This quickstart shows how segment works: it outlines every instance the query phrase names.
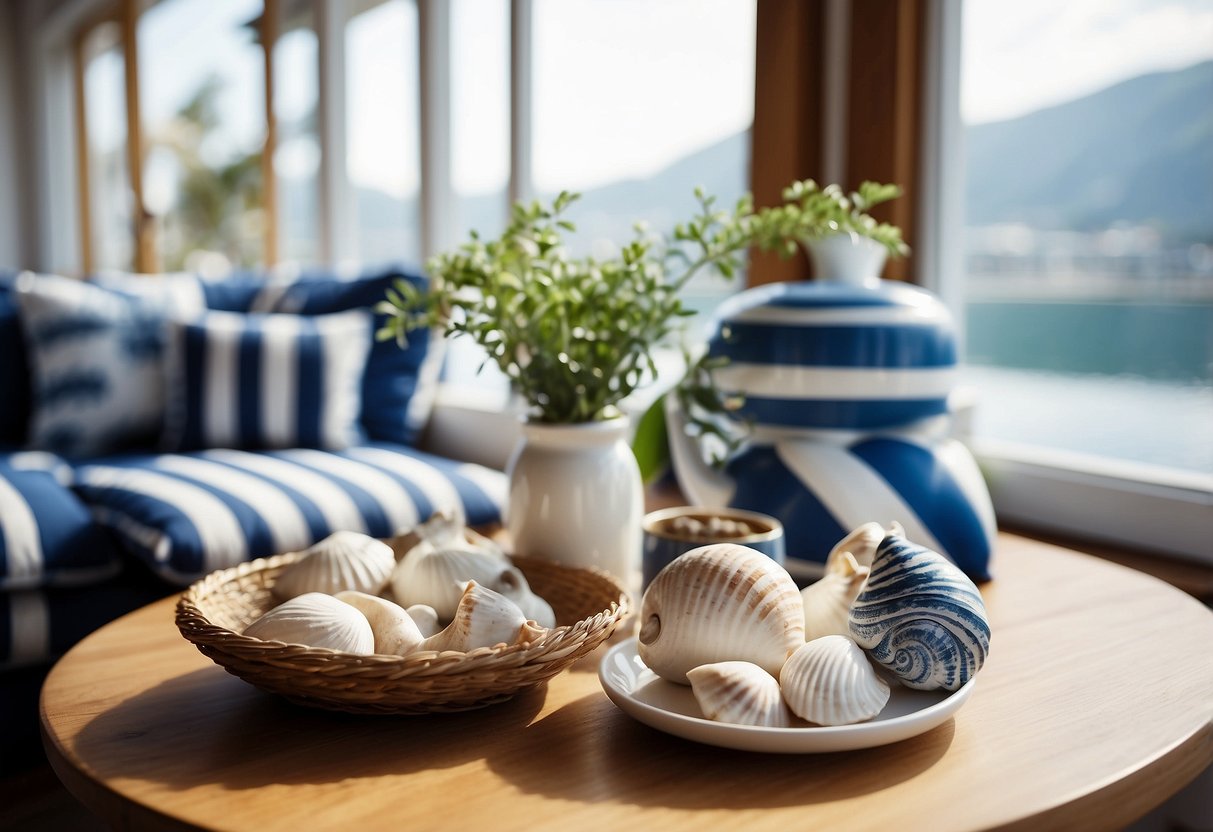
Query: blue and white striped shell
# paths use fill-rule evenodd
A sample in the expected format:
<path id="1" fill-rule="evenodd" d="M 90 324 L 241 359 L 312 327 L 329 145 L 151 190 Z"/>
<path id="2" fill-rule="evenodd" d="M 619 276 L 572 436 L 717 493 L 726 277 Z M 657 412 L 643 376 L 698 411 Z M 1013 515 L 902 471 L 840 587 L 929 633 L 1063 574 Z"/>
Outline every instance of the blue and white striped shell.
<path id="1" fill-rule="evenodd" d="M 879 547 L 865 588 L 852 606 L 848 622 L 852 636 L 871 658 L 897 675 L 906 687 L 923 690 L 943 689 L 956 691 L 980 670 L 989 651 L 990 632 L 983 601 L 975 585 L 956 566 L 937 553 L 894 534 L 887 535 Z"/>

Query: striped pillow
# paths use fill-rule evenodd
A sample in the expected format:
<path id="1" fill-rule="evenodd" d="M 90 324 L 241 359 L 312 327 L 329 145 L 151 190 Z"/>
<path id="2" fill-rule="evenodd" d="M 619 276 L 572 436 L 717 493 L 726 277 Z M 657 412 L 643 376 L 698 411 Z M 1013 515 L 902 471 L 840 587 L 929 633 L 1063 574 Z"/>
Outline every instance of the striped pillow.
<path id="1" fill-rule="evenodd" d="M 93 460 L 76 468 L 76 490 L 100 523 L 112 529 L 128 550 L 166 580 L 185 585 L 210 571 L 271 554 L 302 549 L 338 530 L 354 530 L 380 538 L 399 534 L 439 511 L 462 517 L 472 526 L 499 522 L 508 491 L 505 475 L 471 463 L 461 463 L 399 445 L 375 443 L 334 452 L 300 448 L 271 451 L 217 449 L 185 454 L 123 455 Z"/>
<path id="2" fill-rule="evenodd" d="M 67 487 L 73 477 L 70 467 L 58 457 L 44 452 L 20 452 L 0 455 L 0 590 L 37 587 L 49 584 L 67 585 L 91 583 L 113 575 L 120 566 L 116 552 L 102 530 L 94 524 L 87 509 Z"/>
<path id="3" fill-rule="evenodd" d="M 370 315 L 362 310 L 322 316 L 258 315 L 212 312 L 196 323 L 169 322 L 166 356 L 167 386 L 167 412 L 162 446 L 172 451 L 208 448 L 344 448 L 362 439 L 357 420 L 361 405 L 361 383 L 372 335 Z"/>

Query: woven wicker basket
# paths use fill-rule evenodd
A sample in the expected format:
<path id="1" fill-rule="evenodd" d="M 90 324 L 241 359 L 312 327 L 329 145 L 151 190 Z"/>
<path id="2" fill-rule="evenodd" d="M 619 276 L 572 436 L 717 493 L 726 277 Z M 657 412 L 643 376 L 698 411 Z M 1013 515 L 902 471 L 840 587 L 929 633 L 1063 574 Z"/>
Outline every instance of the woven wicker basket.
<path id="1" fill-rule="evenodd" d="M 199 650 L 229 672 L 262 689 L 304 705 L 358 713 L 413 714 L 467 710 L 501 702 L 523 690 L 542 683 L 603 643 L 629 612 L 629 599 L 619 582 L 604 573 L 566 567 L 536 558 L 514 557 L 513 562 L 523 571 L 533 590 L 552 605 L 559 625 L 534 642 L 506 647 L 484 648 L 467 653 L 429 651 L 404 657 L 364 656 L 242 636 L 242 629 L 277 603 L 269 591 L 278 573 L 300 555 L 293 553 L 258 560 L 213 573 L 192 585 L 179 600 L 175 619 L 180 630 Z"/>

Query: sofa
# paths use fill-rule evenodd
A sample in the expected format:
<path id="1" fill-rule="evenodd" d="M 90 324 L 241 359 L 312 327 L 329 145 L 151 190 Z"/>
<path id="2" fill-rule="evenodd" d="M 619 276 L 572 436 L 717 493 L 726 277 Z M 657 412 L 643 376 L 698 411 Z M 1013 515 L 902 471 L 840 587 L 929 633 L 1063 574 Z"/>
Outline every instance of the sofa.
<path id="1" fill-rule="evenodd" d="M 91 629 L 215 570 L 269 554 L 302 549 L 342 528 L 385 538 L 406 529 L 437 511 L 454 512 L 476 526 L 500 521 L 507 488 L 502 472 L 426 453 L 417 446 L 429 416 L 442 365 L 442 342 L 424 331 L 403 346 L 374 337 L 382 322 L 374 308 L 398 279 L 424 286 L 424 277 L 388 267 L 354 274 L 322 272 L 235 273 L 216 280 L 185 273 L 148 276 L 109 273 L 84 281 L 53 275 L 0 273 L 0 695 L 30 698 L 45 669 Z M 6 715 L 21 704 L 0 700 Z"/>

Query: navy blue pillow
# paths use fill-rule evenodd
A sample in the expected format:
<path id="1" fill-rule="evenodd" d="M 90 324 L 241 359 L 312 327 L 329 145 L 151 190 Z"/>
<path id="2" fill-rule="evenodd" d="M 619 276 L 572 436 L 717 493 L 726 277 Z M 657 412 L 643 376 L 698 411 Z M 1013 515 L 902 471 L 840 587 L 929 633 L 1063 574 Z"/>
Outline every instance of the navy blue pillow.
<path id="1" fill-rule="evenodd" d="M 30 405 L 30 377 L 26 352 L 13 285 L 15 281 L 15 273 L 0 272 L 0 403 L 0 446 L 22 446 L 26 443 Z"/>

